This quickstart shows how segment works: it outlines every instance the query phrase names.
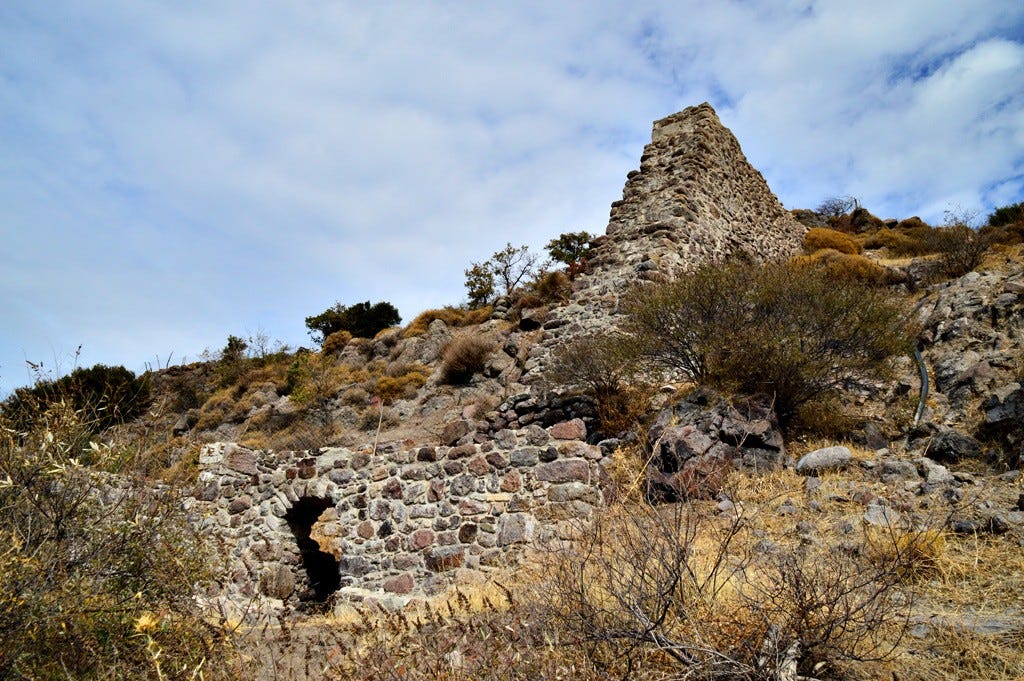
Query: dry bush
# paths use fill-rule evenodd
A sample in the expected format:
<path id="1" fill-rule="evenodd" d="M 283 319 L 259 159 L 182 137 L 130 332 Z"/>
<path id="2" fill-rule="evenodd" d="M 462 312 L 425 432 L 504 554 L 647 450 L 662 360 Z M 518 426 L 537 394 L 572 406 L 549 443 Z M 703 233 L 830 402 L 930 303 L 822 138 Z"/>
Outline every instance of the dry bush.
<path id="1" fill-rule="evenodd" d="M 208 626 L 194 600 L 194 589 L 208 583 L 216 564 L 207 555 L 202 538 L 185 521 L 180 497 L 173 488 L 152 486 L 133 475 L 122 451 L 89 438 L 97 423 L 88 421 L 86 411 L 55 403 L 34 413 L 27 429 L 0 429 L 0 593 L 0 678 L 185 678 L 198 672 L 209 660 L 226 658 L 227 640 L 218 628 Z"/>
<path id="2" fill-rule="evenodd" d="M 571 283 L 569 275 L 561 271 L 543 272 L 531 283 L 530 287 L 533 293 L 540 298 L 543 304 L 557 303 L 567 300 L 571 291 Z"/>
<path id="3" fill-rule="evenodd" d="M 978 233 L 992 244 L 1000 244 L 1006 246 L 1010 246 L 1024 243 L 1024 221 L 1000 226 L 988 226 L 982 227 Z"/>
<path id="4" fill-rule="evenodd" d="M 934 230 L 932 238 L 934 250 L 940 254 L 938 262 L 939 271 L 944 275 L 951 278 L 959 277 L 971 271 L 981 264 L 991 244 L 985 236 L 965 225 L 958 225 Z"/>
<path id="5" fill-rule="evenodd" d="M 862 252 L 861 246 L 849 235 L 835 230 L 824 228 L 811 228 L 806 234 L 803 241 L 803 247 L 806 253 L 810 254 L 823 249 L 831 249 L 842 253 L 855 255 Z"/>
<path id="6" fill-rule="evenodd" d="M 325 338 L 321 348 L 321 353 L 328 356 L 336 355 L 343 350 L 348 343 L 352 340 L 352 334 L 346 330 L 340 330 L 332 333 Z"/>
<path id="7" fill-rule="evenodd" d="M 772 395 L 780 421 L 787 425 L 802 404 L 832 394 L 849 379 L 884 378 L 891 369 L 889 358 L 910 349 L 913 335 L 906 323 L 902 304 L 883 289 L 837 278 L 816 268 L 781 265 L 750 266 L 745 265 L 707 266 L 672 283 L 636 289 L 629 297 L 624 328 L 634 336 L 645 358 L 655 367 L 709 385 L 748 394 Z"/>
<path id="8" fill-rule="evenodd" d="M 449 307 L 426 310 L 416 317 L 403 332 L 403 337 L 410 337 L 424 334 L 434 320 L 441 319 L 449 328 L 454 328 L 477 325 L 488 320 L 493 310 L 489 305 L 469 310 L 461 308 Z"/>
<path id="9" fill-rule="evenodd" d="M 387 404 L 399 399 L 410 399 L 414 397 L 419 389 L 426 383 L 430 376 L 430 369 L 420 364 L 412 364 L 410 365 L 393 365 L 387 368 L 387 375 L 382 376 L 377 379 L 372 393 Z"/>
<path id="10" fill-rule="evenodd" d="M 898 230 L 883 228 L 867 236 L 864 243 L 864 248 L 870 250 L 885 248 L 889 254 L 894 257 L 914 256 L 921 255 L 931 252 L 928 242 L 920 230 Z M 923 226 L 922 230 L 929 232 L 930 228 Z"/>
<path id="11" fill-rule="evenodd" d="M 890 283 L 890 273 L 883 267 L 861 255 L 843 253 L 832 249 L 823 249 L 806 256 L 798 256 L 790 260 L 795 267 L 814 267 L 833 277 L 854 281 L 873 286 L 882 286 Z"/>
<path id="12" fill-rule="evenodd" d="M 375 430 L 379 427 L 386 428 L 396 427 L 401 424 L 401 418 L 394 409 L 381 405 L 371 406 L 367 407 L 360 415 L 358 426 L 360 430 L 367 431 Z"/>
<path id="13" fill-rule="evenodd" d="M 903 577 L 914 543 L 911 532 L 899 551 L 878 552 L 869 559 L 866 551 L 839 551 L 831 545 L 758 545 L 757 519 L 768 510 L 749 508 L 728 517 L 710 518 L 698 503 L 652 507 L 640 504 L 609 510 L 576 542 L 555 552 L 549 581 L 545 586 L 545 618 L 555 627 L 563 644 L 581 646 L 598 668 L 620 677 L 765 679 L 796 678 L 796 674 L 821 674 L 849 662 L 885 659 L 893 654 L 906 628 L 912 595 Z"/>
<path id="14" fill-rule="evenodd" d="M 494 343 L 490 339 L 471 333 L 460 333 L 453 337 L 446 347 L 442 356 L 441 381 L 445 383 L 459 385 L 468 383 L 475 374 L 482 371 L 486 361 L 494 348 Z"/>

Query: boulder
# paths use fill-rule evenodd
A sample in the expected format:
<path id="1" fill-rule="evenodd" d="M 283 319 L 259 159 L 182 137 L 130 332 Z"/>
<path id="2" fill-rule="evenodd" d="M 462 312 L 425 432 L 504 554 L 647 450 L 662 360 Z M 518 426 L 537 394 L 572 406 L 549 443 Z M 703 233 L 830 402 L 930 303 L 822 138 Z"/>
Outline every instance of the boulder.
<path id="1" fill-rule="evenodd" d="M 842 446 L 832 446 L 815 450 L 803 456 L 796 465 L 796 472 L 806 475 L 813 475 L 830 470 L 840 470 L 846 468 L 852 460 L 852 454 L 848 447 Z"/>

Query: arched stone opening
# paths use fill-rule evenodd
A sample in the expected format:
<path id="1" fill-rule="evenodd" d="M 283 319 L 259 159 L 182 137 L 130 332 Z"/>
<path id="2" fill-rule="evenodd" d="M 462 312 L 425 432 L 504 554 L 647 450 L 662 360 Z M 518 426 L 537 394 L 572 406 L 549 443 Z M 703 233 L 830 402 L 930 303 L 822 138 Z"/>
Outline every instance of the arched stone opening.
<path id="1" fill-rule="evenodd" d="M 315 603 L 324 603 L 340 586 L 339 563 L 334 556 L 321 550 L 320 545 L 310 537 L 313 526 L 324 511 L 334 505 L 330 499 L 319 497 L 306 496 L 298 499 L 284 517 L 295 538 L 300 552 L 309 588 L 300 592 L 299 599 Z"/>

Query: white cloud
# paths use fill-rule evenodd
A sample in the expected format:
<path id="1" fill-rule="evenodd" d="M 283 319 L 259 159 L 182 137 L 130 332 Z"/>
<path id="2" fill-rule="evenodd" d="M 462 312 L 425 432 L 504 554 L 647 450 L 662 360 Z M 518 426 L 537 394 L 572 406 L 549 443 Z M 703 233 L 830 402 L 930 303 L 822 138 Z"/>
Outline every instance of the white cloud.
<path id="1" fill-rule="evenodd" d="M 649 136 L 651 120 L 709 98 L 787 206 L 810 205 L 829 193 L 857 193 L 877 213 L 937 217 L 950 200 L 983 205 L 1020 199 L 1024 120 L 1021 9 L 993 0 L 939 7 L 925 0 L 842 2 L 526 2 L 487 7 L 474 3 L 268 2 L 244 6 L 226 2 L 159 4 L 109 1 L 0 7 L 0 198 L 5 204 L 5 260 L 0 272 L 0 309 L 7 331 L 0 340 L 0 392 L 22 381 L 20 362 L 84 342 L 84 361 L 122 362 L 135 369 L 158 353 L 190 354 L 222 343 L 227 334 L 260 327 L 291 342 L 304 341 L 303 319 L 336 301 L 391 300 L 407 315 L 462 298 L 462 269 L 510 241 L 538 247 L 563 230 L 602 231 L 608 210 Z"/>

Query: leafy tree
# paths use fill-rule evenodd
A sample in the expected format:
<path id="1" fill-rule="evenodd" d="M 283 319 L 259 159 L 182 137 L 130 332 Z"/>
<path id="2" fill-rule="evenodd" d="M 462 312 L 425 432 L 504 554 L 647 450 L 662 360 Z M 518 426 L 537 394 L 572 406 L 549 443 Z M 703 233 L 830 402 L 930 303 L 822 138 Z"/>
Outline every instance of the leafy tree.
<path id="1" fill-rule="evenodd" d="M 465 270 L 467 294 L 470 307 L 477 308 L 486 305 L 493 297 L 495 288 L 494 275 L 486 263 L 474 263 L 471 267 Z"/>
<path id="2" fill-rule="evenodd" d="M 539 270 L 539 256 L 530 252 L 527 245 L 516 247 L 509 242 L 504 249 L 494 253 L 489 261 L 481 263 L 474 263 L 465 271 L 467 291 L 470 305 L 476 307 L 487 304 L 497 289 L 503 295 L 511 295 L 523 281 L 538 274 Z"/>
<path id="3" fill-rule="evenodd" d="M 381 330 L 398 324 L 402 321 L 397 309 L 387 301 L 371 304 L 369 300 L 346 307 L 339 302 L 318 315 L 307 317 L 305 323 L 313 340 L 320 345 L 330 335 L 338 331 L 348 331 L 354 337 L 372 338 Z"/>
<path id="4" fill-rule="evenodd" d="M 568 266 L 578 263 L 589 249 L 589 243 L 593 237 L 586 231 L 563 233 L 559 237 L 548 242 L 545 248 L 553 261 L 562 263 Z"/>

